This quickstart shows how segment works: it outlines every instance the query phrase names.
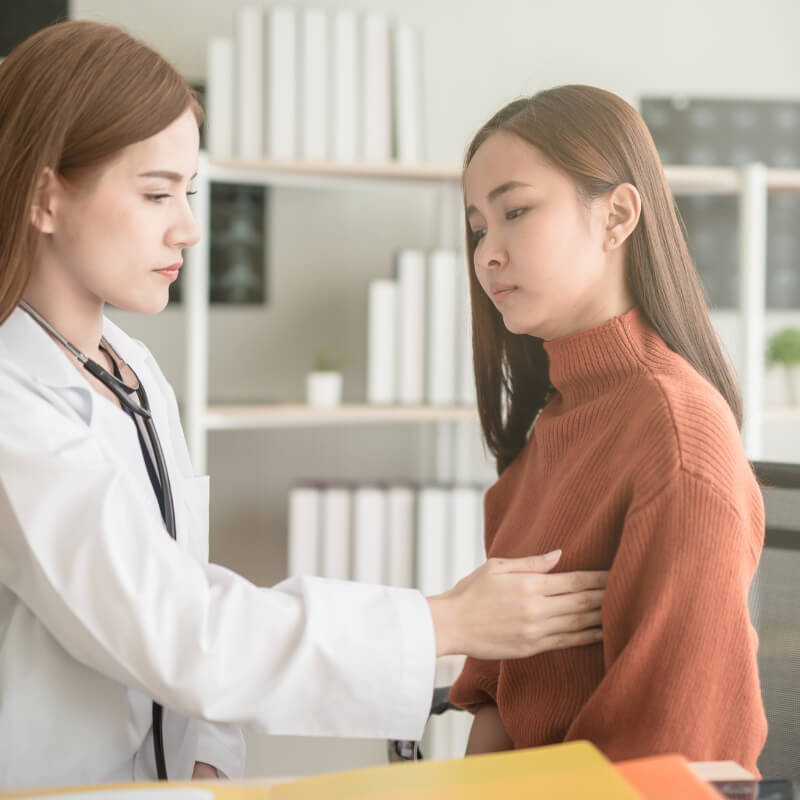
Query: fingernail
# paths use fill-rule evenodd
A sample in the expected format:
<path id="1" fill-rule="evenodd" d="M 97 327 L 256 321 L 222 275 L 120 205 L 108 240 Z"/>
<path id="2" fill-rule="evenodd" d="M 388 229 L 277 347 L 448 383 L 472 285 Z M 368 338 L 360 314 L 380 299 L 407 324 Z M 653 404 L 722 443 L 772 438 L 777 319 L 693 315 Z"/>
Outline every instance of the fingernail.
<path id="1" fill-rule="evenodd" d="M 549 561 L 553 561 L 557 559 L 562 553 L 561 549 L 556 550 L 549 553 L 544 556 L 544 560 Z"/>
<path id="2" fill-rule="evenodd" d="M 595 633 L 595 638 L 598 639 L 602 639 L 603 637 L 603 633 L 602 629 L 598 629 Z"/>

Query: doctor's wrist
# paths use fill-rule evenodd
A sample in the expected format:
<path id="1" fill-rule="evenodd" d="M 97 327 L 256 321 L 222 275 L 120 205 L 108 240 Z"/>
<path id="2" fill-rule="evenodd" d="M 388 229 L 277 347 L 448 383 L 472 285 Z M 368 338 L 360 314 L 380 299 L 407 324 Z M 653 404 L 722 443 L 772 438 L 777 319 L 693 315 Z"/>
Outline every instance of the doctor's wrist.
<path id="1" fill-rule="evenodd" d="M 463 652 L 459 647 L 457 642 L 458 628 L 453 600 L 449 593 L 431 596 L 426 598 L 430 610 L 433 626 L 435 643 L 436 657 Z"/>

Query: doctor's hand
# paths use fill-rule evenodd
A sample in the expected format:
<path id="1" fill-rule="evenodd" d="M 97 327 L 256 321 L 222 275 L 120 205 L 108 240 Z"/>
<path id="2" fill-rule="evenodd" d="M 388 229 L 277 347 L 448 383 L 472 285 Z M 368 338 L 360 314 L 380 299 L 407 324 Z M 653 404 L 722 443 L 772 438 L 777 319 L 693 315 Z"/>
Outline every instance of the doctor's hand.
<path id="1" fill-rule="evenodd" d="M 561 551 L 549 554 L 515 559 L 492 558 L 445 593 L 427 598 L 433 619 L 437 655 L 464 654 L 487 660 L 526 657 L 547 651 L 591 644 L 601 640 L 601 604 L 608 576 L 606 571 L 547 574 L 558 562 Z"/>

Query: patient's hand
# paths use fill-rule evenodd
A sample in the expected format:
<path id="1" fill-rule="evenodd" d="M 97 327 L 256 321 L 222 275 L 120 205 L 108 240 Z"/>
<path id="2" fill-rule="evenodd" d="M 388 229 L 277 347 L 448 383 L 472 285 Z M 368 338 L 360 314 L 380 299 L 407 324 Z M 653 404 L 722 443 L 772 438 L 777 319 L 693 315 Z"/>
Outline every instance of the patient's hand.
<path id="1" fill-rule="evenodd" d="M 601 605 L 608 576 L 606 571 L 545 574 L 557 564 L 560 552 L 553 557 L 537 556 L 515 559 L 492 558 L 445 593 L 428 598 L 434 625 L 437 656 L 456 653 L 487 660 L 527 657 L 547 651 L 597 643 L 601 638 Z"/>
<path id="2" fill-rule="evenodd" d="M 513 749 L 513 743 L 507 733 L 499 714 L 496 704 L 487 704 L 479 708 L 476 712 L 466 749 L 466 755 L 470 755 L 482 753 Z"/>

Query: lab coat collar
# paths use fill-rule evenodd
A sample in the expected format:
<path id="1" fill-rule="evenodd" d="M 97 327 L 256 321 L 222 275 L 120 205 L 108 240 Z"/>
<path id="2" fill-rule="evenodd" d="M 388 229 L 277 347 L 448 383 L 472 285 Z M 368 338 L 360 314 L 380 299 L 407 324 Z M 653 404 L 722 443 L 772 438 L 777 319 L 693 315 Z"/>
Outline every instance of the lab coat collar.
<path id="1" fill-rule="evenodd" d="M 86 422 L 90 425 L 94 406 L 98 399 L 84 376 L 68 359 L 65 354 L 48 333 L 43 330 L 25 311 L 17 307 L 0 327 L 0 351 L 5 349 L 5 356 L 24 372 L 40 383 L 56 391 L 77 390 L 82 394 L 86 393 L 88 416 Z M 103 322 L 103 335 L 140 378 L 152 369 L 152 357 L 146 349 L 139 345 L 105 316 Z"/>

